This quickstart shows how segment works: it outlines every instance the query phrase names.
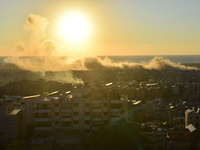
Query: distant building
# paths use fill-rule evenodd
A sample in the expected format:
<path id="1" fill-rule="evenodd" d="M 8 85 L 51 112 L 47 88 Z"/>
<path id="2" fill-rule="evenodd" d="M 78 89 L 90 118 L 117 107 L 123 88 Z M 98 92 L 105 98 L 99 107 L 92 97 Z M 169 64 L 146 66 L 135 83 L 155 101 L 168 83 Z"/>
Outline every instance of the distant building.
<path id="1" fill-rule="evenodd" d="M 199 136 L 200 132 L 199 132 L 200 130 L 196 130 L 192 132 L 190 132 L 190 131 L 186 129 L 187 130 L 177 131 L 170 131 L 168 132 L 168 136 L 170 140 L 173 144 L 173 148 L 171 149 L 176 150 L 181 150 L 186 149 L 187 146 L 189 148 L 191 144 L 191 142 L 194 138 Z M 198 140 L 197 143 L 196 143 L 198 147 L 197 150 L 199 150 L 200 148 L 199 149 L 200 145 L 200 143 Z"/>
<path id="2" fill-rule="evenodd" d="M 192 124 L 195 128 L 199 128 L 200 126 L 200 110 L 199 107 L 196 111 L 193 109 L 187 109 L 185 112 L 185 127 L 186 129 L 188 125 Z"/>
<path id="3" fill-rule="evenodd" d="M 160 128 L 156 128 L 154 131 L 148 132 L 143 132 L 141 133 L 146 135 L 154 141 L 155 145 L 160 145 L 163 149 L 170 150 L 172 149 L 172 143 L 168 140 L 167 133 L 164 129 Z"/>

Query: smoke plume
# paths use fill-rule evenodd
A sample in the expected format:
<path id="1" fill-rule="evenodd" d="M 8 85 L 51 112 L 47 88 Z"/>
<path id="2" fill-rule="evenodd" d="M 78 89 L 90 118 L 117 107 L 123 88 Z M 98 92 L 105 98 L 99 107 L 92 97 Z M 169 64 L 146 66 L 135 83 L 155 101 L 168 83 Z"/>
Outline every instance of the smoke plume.
<path id="1" fill-rule="evenodd" d="M 64 80 L 70 80 L 70 82 L 82 82 L 79 80 L 74 78 L 70 70 L 86 70 L 107 69 L 149 69 L 164 70 L 162 69 L 169 70 L 184 70 L 199 69 L 194 67 L 189 67 L 182 65 L 179 63 L 174 63 L 169 60 L 165 59 L 161 57 L 157 57 L 153 58 L 150 62 L 137 63 L 121 62 L 115 62 L 108 58 L 102 58 L 95 56 L 76 57 L 66 56 L 55 56 L 58 54 L 60 47 L 57 43 L 52 40 L 46 40 L 42 41 L 48 22 L 46 18 L 33 14 L 29 14 L 27 18 L 26 22 L 23 29 L 30 31 L 30 40 L 27 45 L 22 42 L 18 43 L 15 48 L 15 54 L 19 57 L 7 57 L 4 61 L 8 63 L 12 63 L 23 69 L 30 70 L 34 72 L 38 72 L 38 71 L 42 72 L 51 71 L 69 71 L 63 76 Z M 27 57 L 29 56 L 38 56 L 36 57 Z M 55 76 L 54 79 L 58 79 Z"/>

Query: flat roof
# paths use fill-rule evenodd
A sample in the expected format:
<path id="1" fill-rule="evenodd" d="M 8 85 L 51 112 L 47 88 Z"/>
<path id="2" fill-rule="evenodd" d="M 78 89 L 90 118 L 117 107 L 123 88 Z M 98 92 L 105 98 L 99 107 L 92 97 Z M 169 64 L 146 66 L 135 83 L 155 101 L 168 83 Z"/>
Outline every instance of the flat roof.
<path id="1" fill-rule="evenodd" d="M 137 101 L 133 103 L 133 105 L 137 105 L 137 104 L 141 103 L 141 101 Z"/>
<path id="2" fill-rule="evenodd" d="M 14 115 L 18 114 L 18 112 L 22 109 L 15 109 L 8 115 Z"/>
<path id="3" fill-rule="evenodd" d="M 26 96 L 21 99 L 29 99 L 39 97 L 41 95 L 33 95 L 31 96 Z"/>

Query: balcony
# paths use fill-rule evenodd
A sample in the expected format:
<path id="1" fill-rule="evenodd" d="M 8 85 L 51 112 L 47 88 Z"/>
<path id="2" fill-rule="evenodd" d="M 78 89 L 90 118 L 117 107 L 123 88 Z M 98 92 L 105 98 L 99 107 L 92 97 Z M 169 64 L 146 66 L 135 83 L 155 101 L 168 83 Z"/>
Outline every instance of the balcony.
<path id="1" fill-rule="evenodd" d="M 90 120 L 90 116 L 84 116 L 84 120 Z"/>
<path id="2" fill-rule="evenodd" d="M 36 109 L 35 108 L 34 113 L 50 113 L 51 111 L 51 109 Z"/>
<path id="3" fill-rule="evenodd" d="M 84 125 L 84 129 L 90 129 L 90 125 Z"/>
<path id="4" fill-rule="evenodd" d="M 50 104 L 52 102 L 49 100 L 43 100 L 39 101 L 34 101 L 35 104 Z"/>
<path id="5" fill-rule="evenodd" d="M 59 121 L 60 120 L 59 116 L 55 116 L 54 119 L 55 121 Z"/>
<path id="6" fill-rule="evenodd" d="M 103 111 L 108 111 L 108 109 L 109 108 L 105 107 L 104 106 Z"/>
<path id="7" fill-rule="evenodd" d="M 78 112 L 79 111 L 79 107 L 74 107 L 73 110 L 74 112 Z"/>
<path id="8" fill-rule="evenodd" d="M 110 100 L 110 103 L 121 103 L 121 100 Z"/>
<path id="9" fill-rule="evenodd" d="M 51 127 L 34 127 L 34 130 L 38 131 L 51 130 Z"/>
<path id="10" fill-rule="evenodd" d="M 75 116 L 74 115 L 73 120 L 79 120 L 79 116 Z"/>
<path id="11" fill-rule="evenodd" d="M 103 116 L 103 120 L 109 120 L 109 117 L 107 116 Z"/>
<path id="12" fill-rule="evenodd" d="M 101 109 L 92 109 L 92 112 L 101 112 Z"/>
<path id="13" fill-rule="evenodd" d="M 71 130 L 71 127 L 62 127 L 62 130 Z"/>
<path id="14" fill-rule="evenodd" d="M 99 116 L 98 118 L 96 117 L 91 119 L 93 120 L 91 121 L 101 121 L 102 120 Z"/>
<path id="15" fill-rule="evenodd" d="M 114 122 L 120 120 L 120 117 L 112 117 L 111 120 L 111 122 Z"/>
<path id="16" fill-rule="evenodd" d="M 35 123 L 36 122 L 40 122 L 51 121 L 51 118 L 34 118 Z"/>
<path id="17" fill-rule="evenodd" d="M 110 102 L 106 99 L 104 99 L 104 103 L 108 103 Z"/>
<path id="18" fill-rule="evenodd" d="M 100 128 L 98 127 L 94 127 L 93 125 L 92 129 L 94 130 L 98 130 Z"/>
<path id="19" fill-rule="evenodd" d="M 84 111 L 88 111 L 86 112 L 90 111 L 90 107 L 86 107 L 85 106 Z"/>
<path id="20" fill-rule="evenodd" d="M 59 99 L 54 99 L 54 103 L 59 103 Z"/>
<path id="21" fill-rule="evenodd" d="M 121 110 L 122 109 L 110 109 L 110 112 L 119 112 L 120 114 Z"/>
<path id="22" fill-rule="evenodd" d="M 79 125 L 75 124 L 73 125 L 73 129 L 79 129 Z"/>
<path id="23" fill-rule="evenodd" d="M 73 99 L 73 101 L 71 102 L 75 103 L 79 103 L 79 99 Z"/>
<path id="24" fill-rule="evenodd" d="M 64 108 L 63 107 L 62 112 L 71 112 L 71 108 L 68 109 Z"/>
<path id="25" fill-rule="evenodd" d="M 58 108 L 54 108 L 55 113 L 56 112 L 59 112 L 59 108 L 57 107 Z"/>
<path id="26" fill-rule="evenodd" d="M 55 125 L 54 127 L 55 129 L 59 129 L 61 127 L 59 125 Z"/>
<path id="27" fill-rule="evenodd" d="M 102 101 L 100 100 L 92 100 L 92 103 L 102 103 Z"/>
<path id="28" fill-rule="evenodd" d="M 71 118 L 62 118 L 62 121 L 71 121 Z"/>
<path id="29" fill-rule="evenodd" d="M 90 99 L 84 99 L 84 103 L 90 103 Z"/>

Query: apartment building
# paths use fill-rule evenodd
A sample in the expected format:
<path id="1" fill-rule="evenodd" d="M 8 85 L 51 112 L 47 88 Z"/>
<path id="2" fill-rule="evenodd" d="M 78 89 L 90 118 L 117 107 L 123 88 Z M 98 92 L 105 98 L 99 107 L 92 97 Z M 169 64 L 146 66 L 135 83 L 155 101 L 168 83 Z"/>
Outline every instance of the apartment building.
<path id="1" fill-rule="evenodd" d="M 200 126 L 200 111 L 199 107 L 196 111 L 193 107 L 193 109 L 187 109 L 185 112 L 185 127 L 186 129 L 188 125 L 192 124 L 195 128 L 199 128 Z"/>
<path id="2" fill-rule="evenodd" d="M 48 95 L 42 95 L 35 100 L 34 103 L 35 107 L 34 111 L 35 115 L 34 122 L 36 131 L 53 130 L 68 130 L 73 131 L 92 132 L 98 129 L 99 127 L 108 125 L 109 124 L 124 116 L 127 109 L 127 96 L 120 96 L 118 91 L 114 89 L 98 88 L 94 89 L 89 87 L 77 87 L 71 92 L 64 93 L 60 95 L 56 95 L 59 93 L 52 93 Z"/>
<path id="3" fill-rule="evenodd" d="M 32 96 L 27 96 L 22 98 L 21 101 L 21 103 L 24 107 L 25 105 L 26 110 L 25 108 L 26 116 L 26 124 L 30 124 L 34 123 L 34 106 L 35 108 L 34 103 L 35 99 L 39 97 L 41 95 L 34 95 Z"/>
<path id="4" fill-rule="evenodd" d="M 26 124 L 24 123 L 26 122 L 25 119 L 26 119 L 25 114 L 25 108 L 21 108 L 15 109 L 12 101 L 8 101 L 0 100 L 0 144 L 8 144 L 9 142 L 10 141 L 17 138 L 21 138 L 21 139 L 25 137 Z"/>

